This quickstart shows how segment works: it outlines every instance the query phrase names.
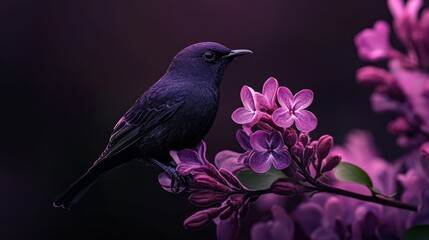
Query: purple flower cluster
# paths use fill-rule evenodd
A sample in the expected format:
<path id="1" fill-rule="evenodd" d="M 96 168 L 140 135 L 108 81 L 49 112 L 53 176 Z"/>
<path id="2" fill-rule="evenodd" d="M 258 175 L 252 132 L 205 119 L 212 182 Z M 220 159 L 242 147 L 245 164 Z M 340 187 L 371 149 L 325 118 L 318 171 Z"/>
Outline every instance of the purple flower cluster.
<path id="1" fill-rule="evenodd" d="M 388 5 L 394 19 L 393 27 L 396 34 L 407 50 L 406 54 L 394 49 L 389 43 L 390 26 L 384 21 L 376 21 L 373 28 L 364 30 L 356 36 L 355 41 L 361 59 L 367 61 L 388 60 L 388 70 L 370 66 L 361 68 L 357 73 L 358 83 L 374 86 L 374 92 L 371 98 L 373 110 L 377 112 L 388 111 L 396 113 L 397 117 L 388 125 L 387 130 L 392 134 L 398 136 L 398 145 L 407 149 L 403 156 L 395 161 L 388 162 L 379 156 L 369 133 L 354 130 L 349 136 L 344 147 L 334 147 L 332 152 L 339 155 L 363 169 L 371 178 L 375 188 L 388 195 L 394 195 L 403 202 L 419 205 L 418 212 L 412 212 L 361 201 L 352 198 L 324 193 L 319 193 L 290 212 L 280 211 L 272 212 L 273 219 L 267 222 L 255 223 L 252 232 L 253 239 L 298 239 L 302 238 L 321 239 L 402 239 L 405 231 L 415 225 L 429 224 L 429 83 L 429 9 L 424 9 L 419 16 L 423 0 L 409 0 L 405 3 L 401 0 L 389 0 Z M 371 194 L 368 187 L 333 180 L 333 186 L 365 194 Z M 279 228 L 274 228 L 280 224 L 292 234 L 285 237 Z M 303 231 L 304 236 L 297 236 L 295 226 Z"/>
<path id="2" fill-rule="evenodd" d="M 308 132 L 314 130 L 317 124 L 317 119 L 312 113 L 305 109 L 310 105 L 313 99 L 313 93 L 309 90 L 302 90 L 293 96 L 289 89 L 284 87 L 278 87 L 277 79 L 269 78 L 264 85 L 262 93 L 258 93 L 251 88 L 246 86 L 241 90 L 241 96 L 244 107 L 237 109 L 232 115 L 233 120 L 242 125 L 242 129 L 237 131 L 236 137 L 244 152 L 238 153 L 227 150 L 219 152 L 215 158 L 216 167 L 206 160 L 206 146 L 203 141 L 194 149 L 188 149 L 169 152 L 176 164 L 176 171 L 181 175 L 187 178 L 187 186 L 180 186 L 179 192 L 186 190 L 191 193 L 188 201 L 198 206 L 210 208 L 199 211 L 188 218 L 184 224 L 186 229 L 200 229 L 212 222 L 217 223 L 218 239 L 232 239 L 237 235 L 241 219 L 245 216 L 249 204 L 263 194 L 272 193 L 285 196 L 291 196 L 312 190 L 305 183 L 310 180 L 314 181 L 321 176 L 335 168 L 341 162 L 341 157 L 336 154 L 330 154 L 333 147 L 333 140 L 331 136 L 325 135 L 316 140 L 311 140 Z M 273 169 L 281 173 L 283 177 L 273 182 L 265 189 L 254 190 L 245 187 L 235 175 L 243 171 L 250 171 L 256 174 L 264 174 Z M 159 181 L 165 190 L 172 192 L 173 178 L 165 172 L 159 175 Z M 298 130 L 292 128 L 293 123 Z"/>
<path id="3" fill-rule="evenodd" d="M 249 86 L 243 86 L 240 94 L 243 105 L 243 107 L 239 108 L 233 112 L 232 117 L 233 121 L 246 127 L 251 127 L 257 124 L 265 127 L 275 125 L 278 127 L 285 128 L 290 127 L 295 123 L 297 129 L 302 132 L 310 132 L 316 128 L 317 124 L 317 119 L 314 114 L 307 110 L 304 110 L 313 102 L 313 91 L 306 89 L 302 90 L 294 95 L 287 87 L 278 87 L 278 83 L 276 79 L 271 77 L 263 85 L 262 93 L 256 92 Z"/>
<path id="4" fill-rule="evenodd" d="M 242 88 L 240 94 L 243 105 L 232 113 L 232 120 L 241 126 L 235 136 L 243 151 L 238 152 L 225 150 L 216 154 L 213 165 L 206 158 L 206 146 L 203 141 L 193 149 L 169 152 L 176 164 L 176 172 L 186 179 L 186 186 L 179 186 L 178 192 L 190 192 L 189 201 L 195 205 L 204 208 L 187 218 L 184 223 L 185 229 L 198 230 L 213 222 L 217 225 L 217 239 L 235 239 L 248 211 L 252 211 L 252 202 L 259 208 L 249 232 L 253 240 L 280 239 L 342 239 L 346 240 L 375 239 L 402 239 L 404 232 L 411 227 L 424 224 L 429 230 L 429 9 L 425 9 L 419 14 L 423 0 L 388 0 L 388 5 L 394 19 L 393 29 L 406 49 L 406 54 L 395 49 L 389 44 L 390 26 L 385 20 L 376 22 L 373 28 L 364 30 L 356 36 L 355 41 L 361 59 L 367 61 L 387 61 L 389 69 L 367 66 L 357 70 L 358 83 L 375 86 L 371 99 L 374 112 L 392 111 L 398 115 L 387 127 L 388 131 L 397 136 L 398 145 L 405 148 L 403 156 L 395 161 L 385 161 L 378 153 L 369 133 L 355 130 L 348 137 L 344 146 L 334 146 L 334 139 L 326 134 L 313 141 L 308 134 L 316 128 L 318 122 L 316 116 L 307 109 L 313 101 L 314 93 L 306 88 L 294 94 L 289 89 L 280 85 L 275 78 L 267 78 L 260 93 L 248 86 Z M 159 182 L 164 189 L 171 192 L 176 179 L 166 172 L 159 175 Z M 290 198 L 292 205 L 284 206 L 284 201 L 275 198 L 293 196 L 310 192 L 310 197 Z M 337 166 L 344 168 L 351 165 L 355 166 L 342 173 L 334 172 Z M 273 218 L 268 221 L 262 209 L 269 210 L 265 213 Z M 344 158 L 348 163 L 341 163 Z"/>
<path id="5" fill-rule="evenodd" d="M 194 204 L 201 207 L 211 207 L 195 213 L 185 220 L 184 225 L 186 229 L 193 230 L 197 230 L 205 227 L 213 221 L 217 224 L 217 233 L 218 239 L 234 239 L 238 232 L 240 218 L 244 217 L 247 211 L 248 204 L 252 199 L 252 193 L 246 189 L 235 176 L 225 169 L 218 169 L 206 160 L 206 144 L 202 142 L 194 149 L 187 149 L 176 152 L 172 151 L 170 153 L 177 165 L 176 169 L 178 173 L 185 177 L 189 177 L 188 191 L 190 192 L 189 201 Z M 159 181 L 164 189 L 171 192 L 172 177 L 165 172 L 159 175 Z M 186 190 L 182 186 L 181 191 Z M 221 205 L 213 207 L 216 204 Z"/>
<path id="6" fill-rule="evenodd" d="M 398 136 L 398 145 L 408 148 L 418 147 L 423 143 L 429 141 L 429 24 L 429 9 L 425 9 L 419 17 L 419 11 L 423 4 L 423 0 L 409 0 L 404 4 L 403 0 L 389 0 L 388 5 L 394 19 L 393 28 L 396 35 L 408 52 L 403 53 L 393 48 L 389 43 L 390 27 L 386 21 L 377 21 L 372 29 L 365 29 L 354 38 L 361 60 L 371 61 L 388 60 L 388 70 L 371 66 L 363 67 L 357 71 L 357 79 L 360 84 L 375 86 L 371 99 L 373 109 L 378 112 L 390 111 L 395 113 L 399 116 L 389 124 L 387 128 L 390 133 Z"/>
<path id="7" fill-rule="evenodd" d="M 338 165 L 341 159 L 339 155 L 328 155 L 333 145 L 333 138 L 327 135 L 323 136 L 317 141 L 311 141 L 308 133 L 316 128 L 317 122 L 315 115 L 306 109 L 313 102 L 313 92 L 305 88 L 294 95 L 287 87 L 279 87 L 277 80 L 271 77 L 267 79 L 263 86 L 262 93 L 257 92 L 248 86 L 244 86 L 241 91 L 241 97 L 244 107 L 239 108 L 233 112 L 232 118 L 236 123 L 241 124 L 243 129 L 237 131 L 236 137 L 244 152 L 238 153 L 227 150 L 219 152 L 215 158 L 215 162 L 218 167 L 227 169 L 234 173 L 244 169 L 249 168 L 257 173 L 265 173 L 272 167 L 278 170 L 283 170 L 287 176 L 296 175 L 297 165 L 290 159 L 294 158 L 298 160 L 308 169 L 313 168 L 312 172 L 316 172 L 320 175 L 331 170 Z M 292 128 L 293 124 L 300 133 Z"/>

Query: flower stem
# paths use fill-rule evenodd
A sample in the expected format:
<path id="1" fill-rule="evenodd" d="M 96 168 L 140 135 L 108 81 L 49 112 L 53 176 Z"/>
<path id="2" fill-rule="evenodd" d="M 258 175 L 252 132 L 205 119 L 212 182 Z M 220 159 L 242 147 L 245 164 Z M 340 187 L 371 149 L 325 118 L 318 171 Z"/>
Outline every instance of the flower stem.
<path id="1" fill-rule="evenodd" d="M 317 187 L 316 185 L 317 190 L 329 193 L 333 193 L 339 195 L 341 195 L 357 199 L 369 202 L 371 202 L 393 207 L 404 209 L 412 211 L 417 211 L 417 206 L 403 203 L 398 201 L 386 199 L 384 198 L 380 198 L 376 196 L 371 196 L 360 194 L 353 192 L 337 188 L 318 182 L 317 183 Z"/>
<path id="2" fill-rule="evenodd" d="M 319 181 L 314 179 L 307 170 L 301 163 L 299 160 L 292 156 L 293 161 L 297 164 L 301 171 L 305 179 L 308 183 L 312 185 L 312 189 L 319 192 L 323 192 L 332 193 L 357 199 L 369 202 L 377 203 L 382 205 L 394 207 L 408 210 L 413 211 L 417 211 L 417 206 L 413 205 L 406 204 L 398 201 L 381 198 L 373 195 L 371 196 L 361 194 L 345 190 L 333 187 L 325 184 Z"/>

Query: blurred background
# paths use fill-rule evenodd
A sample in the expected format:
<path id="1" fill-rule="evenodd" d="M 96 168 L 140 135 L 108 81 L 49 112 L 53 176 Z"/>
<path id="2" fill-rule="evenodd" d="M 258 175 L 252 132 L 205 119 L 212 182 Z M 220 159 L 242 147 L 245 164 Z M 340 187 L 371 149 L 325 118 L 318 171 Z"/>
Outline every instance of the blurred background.
<path id="1" fill-rule="evenodd" d="M 208 157 L 211 161 L 217 152 L 226 149 L 241 151 L 234 134 L 239 127 L 230 118 L 231 113 L 242 104 L 238 94 L 245 83 L 260 92 L 264 80 L 271 76 L 295 92 L 306 87 L 315 91 L 315 101 L 309 109 L 319 118 L 319 126 L 311 135 L 316 138 L 323 134 L 332 134 L 339 145 L 352 128 L 371 130 L 380 149 L 380 154 L 388 159 L 396 157 L 401 151 L 395 150 L 394 139 L 385 132 L 388 116 L 375 114 L 370 110 L 369 91 L 355 83 L 355 70 L 366 64 L 358 59 L 353 41 L 354 35 L 379 19 L 391 20 L 385 0 L 363 0 L 355 1 L 333 0 L 233 1 L 125 1 L 105 0 L 47 1 L 1 0 L 0 5 L 0 85 L 1 96 L 0 173 L 0 239 L 143 239 L 150 234 L 158 239 L 215 239 L 215 229 L 213 225 L 201 231 L 193 232 L 185 230 L 182 225 L 183 221 L 198 209 L 187 201 L 186 194 L 173 195 L 162 190 L 157 181 L 159 170 L 136 162 L 124 165 L 101 179 L 71 212 L 51 207 L 53 200 L 84 172 L 97 158 L 103 149 L 116 122 L 138 97 L 164 73 L 174 55 L 187 45 L 202 41 L 217 41 L 231 48 L 245 48 L 253 50 L 255 54 L 238 59 L 227 70 L 222 84 L 220 109 L 213 127 L 205 139 L 208 146 Z"/>

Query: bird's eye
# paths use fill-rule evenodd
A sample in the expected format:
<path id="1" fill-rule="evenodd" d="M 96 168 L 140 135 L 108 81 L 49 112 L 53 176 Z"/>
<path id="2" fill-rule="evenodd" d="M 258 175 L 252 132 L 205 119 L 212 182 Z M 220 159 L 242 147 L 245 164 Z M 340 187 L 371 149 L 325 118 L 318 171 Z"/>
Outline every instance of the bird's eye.
<path id="1" fill-rule="evenodd" d="M 208 51 L 209 52 L 205 52 L 203 55 L 203 59 L 208 62 L 210 62 L 214 60 L 216 56 L 214 52 Z"/>

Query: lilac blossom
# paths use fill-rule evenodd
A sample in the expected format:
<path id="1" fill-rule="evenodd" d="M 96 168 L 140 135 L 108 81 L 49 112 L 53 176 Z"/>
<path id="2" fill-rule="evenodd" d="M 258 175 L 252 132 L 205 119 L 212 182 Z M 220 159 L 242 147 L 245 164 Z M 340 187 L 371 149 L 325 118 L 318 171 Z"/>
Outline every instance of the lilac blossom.
<path id="1" fill-rule="evenodd" d="M 428 141 L 429 135 L 429 88 L 429 10 L 425 9 L 419 18 L 418 13 L 423 4 L 423 0 L 409 0 L 405 2 L 401 0 L 389 0 L 388 4 L 394 20 L 393 25 L 396 35 L 406 48 L 406 53 L 393 49 L 388 42 L 389 33 L 387 24 L 383 22 L 377 22 L 373 29 L 365 29 L 355 37 L 355 41 L 359 55 L 364 60 L 374 61 L 383 59 L 388 60 L 388 70 L 368 66 L 360 69 L 357 73 L 358 82 L 374 86 L 375 90 L 371 98 L 374 111 L 391 111 L 399 115 L 388 127 L 389 132 L 397 136 L 398 145 L 405 148 L 415 148 Z"/>
<path id="2" fill-rule="evenodd" d="M 176 168 L 178 172 L 184 176 L 186 176 L 194 172 L 198 172 L 208 168 L 209 164 L 205 156 L 206 152 L 206 142 L 202 141 L 193 149 L 186 149 L 179 151 L 171 151 L 170 154 L 175 162 L 177 166 Z M 163 172 L 158 176 L 158 180 L 162 187 L 167 191 L 172 192 L 172 178 L 167 172 Z M 179 191 L 180 192 L 184 190 L 184 186 L 180 186 Z"/>
<path id="3" fill-rule="evenodd" d="M 247 86 L 243 86 L 243 87 L 240 94 L 241 100 L 243 104 L 243 107 L 239 108 L 233 112 L 232 117 L 233 121 L 239 124 L 243 124 L 251 126 L 255 125 L 259 120 L 261 118 L 261 114 L 260 114 L 258 109 L 257 108 L 258 104 L 256 95 L 254 90 L 251 88 Z"/>
<path id="4" fill-rule="evenodd" d="M 250 144 L 250 137 L 244 130 L 240 129 L 236 132 L 236 137 L 237 141 L 243 149 L 244 151 L 243 153 L 239 153 L 232 151 L 228 150 L 224 150 L 216 154 L 215 159 L 215 164 L 219 169 L 222 168 L 226 169 L 231 172 L 235 173 L 239 171 L 248 167 L 249 157 L 252 152 L 252 147 Z"/>
<path id="5" fill-rule="evenodd" d="M 294 217 L 298 222 L 306 234 L 312 239 L 398 239 L 405 229 L 406 219 L 397 218 L 399 215 L 398 210 L 341 196 L 334 196 L 330 194 L 321 193 L 313 197 L 309 202 L 301 204 L 294 213 Z M 344 147 L 337 146 L 333 148 L 332 152 L 339 155 L 364 169 L 370 175 L 373 180 L 375 187 L 386 193 L 392 193 L 395 189 L 395 168 L 379 157 L 377 152 L 374 148 L 372 140 L 368 133 L 360 131 L 353 131 L 348 137 Z M 335 182 L 334 185 L 341 188 L 352 190 L 355 192 L 368 193 L 367 189 L 360 185 L 342 182 Z M 385 238 L 379 236 L 390 236 Z"/>
<path id="6" fill-rule="evenodd" d="M 260 104 L 259 108 L 263 110 L 261 111 L 268 112 L 272 112 L 276 109 L 278 108 L 276 101 L 276 98 L 277 90 L 279 86 L 278 82 L 275 78 L 271 77 L 266 80 L 266 81 L 263 86 L 262 90 L 262 94 L 258 93 L 256 93 L 257 98 L 259 99 L 259 104 Z"/>
<path id="7" fill-rule="evenodd" d="M 302 132 L 309 132 L 315 129 L 317 125 L 317 119 L 314 114 L 307 110 L 304 110 L 313 102 L 313 91 L 305 89 L 301 91 L 294 95 L 292 93 L 288 88 L 284 87 L 280 87 L 277 93 L 277 97 L 281 108 L 277 109 L 273 114 L 273 120 L 276 125 L 286 128 L 291 126 L 294 122 L 297 128 Z"/>
<path id="8" fill-rule="evenodd" d="M 358 47 L 359 53 L 360 58 L 364 60 L 374 61 L 391 58 L 396 54 L 396 51 L 391 48 L 389 41 L 390 28 L 387 22 L 383 21 L 377 21 L 374 25 L 374 29 L 366 29 L 359 34 L 355 38 L 355 42 Z"/>
<path id="9" fill-rule="evenodd" d="M 418 11 L 422 4 L 422 0 L 410 0 L 405 4 L 399 0 L 389 0 L 389 6 L 394 18 L 394 30 L 407 49 L 405 54 L 391 47 L 389 40 L 390 28 L 385 21 L 377 21 L 372 29 L 367 29 L 358 34 L 355 39 L 359 56 L 364 60 L 371 61 L 388 60 L 388 69 L 366 66 L 357 71 L 358 83 L 371 86 L 375 89 L 371 98 L 374 111 L 392 111 L 398 115 L 387 127 L 389 132 L 398 136 L 398 145 L 411 149 L 393 164 L 381 158 L 375 149 L 368 133 L 354 130 L 343 147 L 334 146 L 334 138 L 326 134 L 312 140 L 309 133 L 317 127 L 318 122 L 316 116 L 306 109 L 313 102 L 313 91 L 305 89 L 293 95 L 289 88 L 281 86 L 275 78 L 267 78 L 260 93 L 247 86 L 242 87 L 240 95 L 243 106 L 232 112 L 232 120 L 242 126 L 237 132 L 236 138 L 243 151 L 238 152 L 227 150 L 219 152 L 214 159 L 215 166 L 206 159 L 206 147 L 204 141 L 195 148 L 170 152 L 179 174 L 186 177 L 186 187 L 178 190 L 188 192 L 190 203 L 202 208 L 184 221 L 185 229 L 198 230 L 212 223 L 217 224 L 217 239 L 235 239 L 251 202 L 271 196 L 258 204 L 270 203 L 272 220 L 266 221 L 257 220 L 251 231 L 252 239 L 292 239 L 301 237 L 298 233 L 312 239 L 400 239 L 404 231 L 415 224 L 425 224 L 429 222 L 429 107 L 429 10 L 423 12 L 419 20 Z M 370 186 L 338 181 L 333 172 L 343 159 L 364 170 L 372 179 Z M 285 201 L 277 201 L 276 196 L 289 197 L 311 192 L 311 198 L 300 198 L 299 203 L 283 208 L 279 205 L 271 206 L 273 202 L 281 203 Z M 172 179 L 166 172 L 158 177 L 161 184 L 168 192 L 171 187 Z M 400 202 L 390 196 L 398 192 L 397 186 L 401 187 L 399 196 Z M 252 181 L 259 184 L 252 187 Z"/>
<path id="10" fill-rule="evenodd" d="M 271 206 L 271 211 L 273 219 L 266 222 L 260 222 L 255 224 L 252 228 L 251 236 L 253 240 L 291 240 L 295 239 L 294 236 L 295 227 L 293 221 L 282 207 L 275 205 Z"/>
<path id="11" fill-rule="evenodd" d="M 282 135 L 278 132 L 274 131 L 270 133 L 262 130 L 259 130 L 250 136 L 250 143 L 254 151 L 250 156 L 249 163 L 252 170 L 258 173 L 264 173 L 268 171 L 272 164 L 276 169 L 281 170 L 289 166 L 291 159 L 290 155 L 286 148 L 284 144 Z"/>

